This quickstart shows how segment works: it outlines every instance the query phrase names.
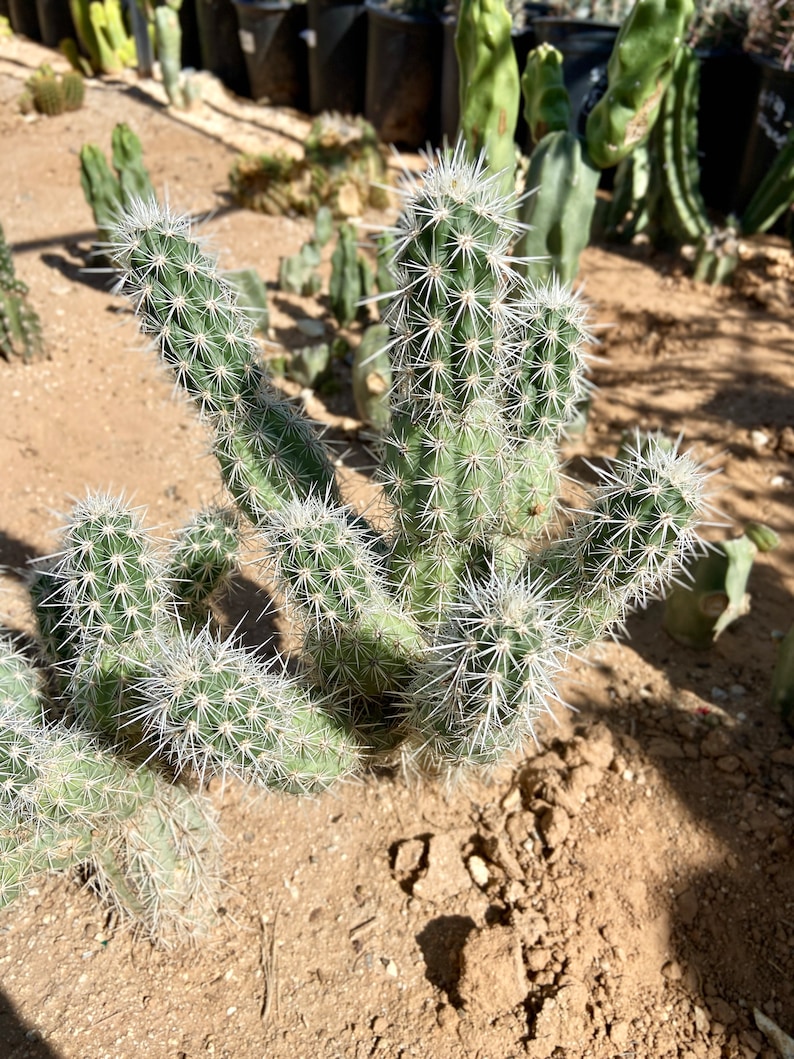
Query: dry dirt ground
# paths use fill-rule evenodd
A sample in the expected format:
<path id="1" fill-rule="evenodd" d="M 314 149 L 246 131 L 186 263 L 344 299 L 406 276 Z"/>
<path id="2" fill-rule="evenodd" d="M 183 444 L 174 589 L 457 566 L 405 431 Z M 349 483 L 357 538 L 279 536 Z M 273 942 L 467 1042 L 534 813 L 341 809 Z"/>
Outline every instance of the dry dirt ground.
<path id="1" fill-rule="evenodd" d="M 767 701 L 776 637 L 794 618 L 794 319 L 789 252 L 780 249 L 743 273 L 740 293 L 694 286 L 670 260 L 643 251 L 592 248 L 584 256 L 583 278 L 604 338 L 593 376 L 599 387 L 586 434 L 571 451 L 573 470 L 616 450 L 623 429 L 633 424 L 679 432 L 720 470 L 718 501 L 732 534 L 748 519 L 763 520 L 780 533 L 780 549 L 758 560 L 752 576 L 753 609 L 704 654 L 675 646 L 661 629 L 659 604 L 630 621 L 628 641 L 596 648 L 573 667 L 564 695 L 573 708 L 541 728 L 539 745 L 486 781 L 475 777 L 449 791 L 429 782 L 412 785 L 398 775 L 373 775 L 311 801 L 248 798 L 234 786 L 216 794 L 226 842 L 227 891 L 212 943 L 189 951 L 159 951 L 109 922 L 92 894 L 67 877 L 49 877 L 0 916 L 0 1055 L 6 1058 L 127 1059 L 387 1057 L 709 1059 L 778 1055 L 753 1021 L 756 1007 L 789 1032 L 794 1032 L 794 744 Z M 106 277 L 80 271 L 94 225 L 79 186 L 77 151 L 88 139 L 108 148 L 112 125 L 124 119 L 140 134 L 153 179 L 175 205 L 201 218 L 225 266 L 256 266 L 271 286 L 274 341 L 294 344 L 300 315 L 330 320 L 324 304 L 279 297 L 274 284 L 280 255 L 295 252 L 308 233 L 307 222 L 253 215 L 229 203 L 227 174 L 237 147 L 299 142 L 306 123 L 285 113 L 233 104 L 216 93 L 188 121 L 170 116 L 154 90 L 129 82 L 90 84 L 84 110 L 55 119 L 23 119 L 15 106 L 22 82 L 44 53 L 14 40 L 0 42 L 0 218 L 44 326 L 49 359 L 28 366 L 0 362 L 0 552 L 3 623 L 29 632 L 32 620 L 16 569 L 52 549 L 60 514 L 88 488 L 126 490 L 165 534 L 221 490 L 202 429 L 144 351 L 126 305 L 107 291 Z M 366 496 L 365 458 L 345 385 L 309 409 L 332 422 L 345 478 Z M 251 643 L 259 641 L 260 592 L 253 567 L 242 575 L 226 609 Z"/>

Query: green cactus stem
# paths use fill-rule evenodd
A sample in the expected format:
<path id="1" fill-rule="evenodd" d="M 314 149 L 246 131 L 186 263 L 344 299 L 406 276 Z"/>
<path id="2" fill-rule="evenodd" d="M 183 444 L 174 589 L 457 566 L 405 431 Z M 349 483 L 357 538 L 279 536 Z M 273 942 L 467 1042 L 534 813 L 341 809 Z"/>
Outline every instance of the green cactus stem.
<path id="1" fill-rule="evenodd" d="M 500 172 L 500 186 L 504 192 L 512 187 L 515 162 L 514 138 L 520 103 L 519 69 L 511 37 L 512 20 L 503 0 L 462 0 L 458 12 L 458 25 L 455 40 L 460 79 L 460 114 L 459 135 L 463 137 L 473 158 L 483 153 L 492 172 Z"/>
<path id="2" fill-rule="evenodd" d="M 360 313 L 362 299 L 367 297 L 372 291 L 373 278 L 367 262 L 358 252 L 355 227 L 344 222 L 339 229 L 338 241 L 331 258 L 331 274 L 329 290 L 329 296 L 332 313 L 341 327 L 349 327 Z"/>
<path id="3" fill-rule="evenodd" d="M 16 274 L 10 248 L 6 240 L 2 225 L 0 225 L 0 356 L 9 361 L 20 360 L 27 362 L 42 357 L 45 352 L 40 319 L 29 301 L 29 288 Z"/>
<path id="4" fill-rule="evenodd" d="M 532 152 L 526 182 L 530 194 L 526 197 L 522 211 L 522 220 L 528 226 L 518 243 L 516 253 L 529 261 L 528 272 L 535 280 L 542 281 L 556 276 L 561 283 L 570 283 L 577 276 L 580 255 L 589 242 L 600 172 L 592 163 L 582 139 L 567 130 L 548 133 Z"/>
<path id="5" fill-rule="evenodd" d="M 663 625 L 667 633 L 678 643 L 701 650 L 709 649 L 728 625 L 750 612 L 750 597 L 747 586 L 753 564 L 759 552 L 771 551 L 778 546 L 778 538 L 769 528 L 751 522 L 740 537 L 718 543 L 690 569 L 691 583 L 677 585 L 666 599 Z"/>
<path id="6" fill-rule="evenodd" d="M 524 114 L 533 140 L 537 145 L 548 133 L 568 130 L 570 123 L 570 99 L 564 83 L 562 66 L 563 56 L 557 49 L 546 43 L 542 43 L 530 52 L 521 79 L 521 87 L 524 103 Z"/>
<path id="7" fill-rule="evenodd" d="M 179 533 L 170 548 L 166 560 L 166 577 L 174 586 L 181 622 L 189 628 L 205 625 L 211 613 L 211 604 L 227 587 L 238 565 L 241 548 L 241 532 L 238 517 L 233 509 L 215 506 L 199 511 Z"/>
<path id="8" fill-rule="evenodd" d="M 253 518 L 295 496 L 336 491 L 333 466 L 317 436 L 291 405 L 270 387 L 251 334 L 251 324 L 218 274 L 215 263 L 189 235 L 186 224 L 154 204 L 141 204 L 129 213 L 120 231 L 114 252 L 126 267 L 121 287 L 135 298 L 143 330 L 156 338 L 162 356 L 215 430 L 215 451 L 230 490 L 242 509 Z M 205 306 L 213 306 L 208 317 Z"/>
<path id="9" fill-rule="evenodd" d="M 354 353 L 351 372 L 353 393 L 358 414 L 365 424 L 381 434 L 387 430 L 390 422 L 390 394 L 392 374 L 390 358 L 388 354 L 389 328 L 383 324 L 374 324 L 366 329 Z"/>
<path id="10" fill-rule="evenodd" d="M 602 169 L 615 165 L 630 153 L 634 146 L 646 139 L 656 120 L 664 93 L 672 77 L 675 56 L 685 39 L 687 27 L 694 11 L 694 0 L 637 0 L 622 25 L 608 63 L 608 84 L 605 92 L 588 116 L 586 128 L 588 151 L 593 162 Z"/>

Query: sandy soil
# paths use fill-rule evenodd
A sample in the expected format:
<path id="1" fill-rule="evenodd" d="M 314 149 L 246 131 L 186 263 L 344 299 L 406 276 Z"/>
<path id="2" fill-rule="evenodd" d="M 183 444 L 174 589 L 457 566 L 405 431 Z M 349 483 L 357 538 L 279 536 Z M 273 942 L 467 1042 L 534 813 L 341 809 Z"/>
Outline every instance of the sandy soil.
<path id="1" fill-rule="evenodd" d="M 694 286 L 675 262 L 639 249 L 589 248 L 582 264 L 586 292 L 604 329 L 594 376 L 598 389 L 586 435 L 571 448 L 572 471 L 587 473 L 583 460 L 614 454 L 623 429 L 634 424 L 679 433 L 720 471 L 718 500 L 731 534 L 752 518 L 776 528 L 782 546 L 757 562 L 752 578 L 753 609 L 704 654 L 674 645 L 661 630 L 661 604 L 631 619 L 628 642 L 599 646 L 573 666 L 564 693 L 572 708 L 540 730 L 541 743 L 486 781 L 474 778 L 448 792 L 429 782 L 411 786 L 398 775 L 373 775 L 314 800 L 252 799 L 233 786 L 215 794 L 225 836 L 228 885 L 218 930 L 209 945 L 162 953 L 108 921 L 93 895 L 66 877 L 49 877 L 0 916 L 0 1054 L 8 1058 L 131 1059 L 370 1057 L 596 1059 L 747 1059 L 778 1054 L 755 1025 L 754 1007 L 794 1033 L 794 743 L 766 702 L 778 635 L 794 617 L 794 308 L 789 251 L 773 246 L 746 267 L 737 292 Z M 274 341 L 295 344 L 298 315 L 330 320 L 323 302 L 286 298 L 274 291 L 278 260 L 308 237 L 308 223 L 248 214 L 230 204 L 227 177 L 236 149 L 299 141 L 307 124 L 295 115 L 229 102 L 217 93 L 186 121 L 168 113 L 155 87 L 126 82 L 91 84 L 84 110 L 55 119 L 24 119 L 15 106 L 23 80 L 45 53 L 13 40 L 0 42 L 0 219 L 43 322 L 49 358 L 28 366 L 0 362 L 0 607 L 6 627 L 30 632 L 32 621 L 17 569 L 53 549 L 60 514 L 88 488 L 122 490 L 149 509 L 149 522 L 169 532 L 221 490 L 203 430 L 144 351 L 125 303 L 108 293 L 106 277 L 81 271 L 94 224 L 79 187 L 77 150 L 88 139 L 108 148 L 112 125 L 124 119 L 139 133 L 154 182 L 176 206 L 200 217 L 225 266 L 256 266 L 271 286 Z M 310 412 L 330 420 L 349 487 L 365 497 L 367 455 L 359 441 L 347 388 L 309 401 Z M 253 567 L 242 574 L 224 612 L 252 644 L 261 640 L 261 591 Z"/>

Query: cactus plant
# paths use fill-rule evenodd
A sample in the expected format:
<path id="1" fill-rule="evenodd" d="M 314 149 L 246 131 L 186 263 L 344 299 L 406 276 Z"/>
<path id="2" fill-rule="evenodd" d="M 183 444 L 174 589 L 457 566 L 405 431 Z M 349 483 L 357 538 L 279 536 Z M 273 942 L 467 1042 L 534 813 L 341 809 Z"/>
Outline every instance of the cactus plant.
<path id="1" fill-rule="evenodd" d="M 117 74 L 125 68 L 136 65 L 135 39 L 128 33 L 124 22 L 121 0 L 68 0 L 78 39 L 84 52 L 88 57 L 88 73 Z M 66 47 L 64 53 L 78 70 L 82 68 L 76 46 Z"/>
<path id="2" fill-rule="evenodd" d="M 516 251 L 528 259 L 527 273 L 540 280 L 554 273 L 565 283 L 575 279 L 581 250 L 588 244 L 600 171 L 627 159 L 646 142 L 662 106 L 693 7 L 693 0 L 638 0 L 622 25 L 609 60 L 607 89 L 588 117 L 583 138 L 567 131 L 564 87 L 561 76 L 562 55 L 545 45 L 529 53 L 523 80 L 526 119 L 536 138 L 541 136 L 531 157 L 525 185 L 531 192 L 526 198 L 521 217 L 528 227 Z"/>
<path id="3" fill-rule="evenodd" d="M 139 138 L 126 123 L 119 123 L 114 127 L 111 137 L 111 156 L 114 173 L 101 149 L 95 144 L 85 144 L 80 150 L 81 183 L 86 201 L 91 208 L 97 225 L 100 244 L 107 244 L 121 209 L 135 199 L 149 199 L 155 196 L 147 170 L 143 162 L 142 148 Z"/>
<path id="4" fill-rule="evenodd" d="M 212 888 L 193 861 L 214 849 L 203 803 L 188 799 L 179 777 L 233 776 L 261 787 L 299 794 L 322 789 L 376 755 L 408 754 L 429 769 L 492 764 L 521 745 L 544 712 L 569 653 L 604 635 L 667 581 L 697 544 L 706 477 L 692 458 L 655 438 L 639 439 L 612 465 L 561 536 L 549 540 L 559 489 L 558 443 L 582 396 L 588 331 L 584 307 L 560 283 L 531 284 L 517 272 L 509 252 L 516 235 L 515 195 L 501 192 L 501 175 L 466 157 L 464 146 L 433 158 L 424 177 L 406 183 L 389 263 L 394 289 L 385 314 L 392 382 L 389 427 L 382 440 L 380 479 L 391 510 L 390 526 L 381 533 L 342 502 L 333 463 L 313 427 L 270 387 L 245 314 L 184 221 L 152 201 L 136 203 L 120 220 L 113 249 L 142 325 L 206 422 L 228 491 L 254 530 L 302 640 L 296 673 L 224 639 L 202 617 L 208 599 L 232 563 L 238 530 L 225 513 L 209 512 L 165 549 L 144 528 L 141 515 L 120 499 L 93 494 L 75 506 L 55 560 L 41 570 L 33 591 L 47 664 L 60 677 L 61 728 L 39 717 L 39 670 L 9 678 L 0 663 L 0 706 L 14 711 L 0 746 L 0 803 L 6 810 L 0 845 L 0 880 L 12 898 L 22 873 L 89 862 L 104 893 L 156 934 L 157 887 L 172 885 L 167 920 L 194 923 L 208 914 Z M 34 748 L 51 742 L 58 761 L 80 759 L 73 771 L 48 772 Z M 162 795 L 160 767 L 169 769 L 178 783 Z M 43 826 L 34 833 L 29 820 L 37 811 Z"/>
<path id="5" fill-rule="evenodd" d="M 742 237 L 767 231 L 794 201 L 794 133 L 790 132 L 768 171 L 740 216 L 729 215 L 722 224 L 713 222 L 707 211 L 700 189 L 700 172 L 697 154 L 697 118 L 699 59 L 691 47 L 683 46 L 676 57 L 672 81 L 663 99 L 660 118 L 653 132 L 647 155 L 648 175 L 643 197 L 635 198 L 629 209 L 644 216 L 642 224 L 656 241 L 695 246 L 695 279 L 713 283 L 729 282 L 737 266 Z M 633 180 L 631 168 L 618 168 L 617 198 L 623 202 L 622 188 Z M 617 208 L 611 222 L 612 229 L 620 229 L 622 222 Z M 641 229 L 636 222 L 628 226 L 629 233 Z"/>
<path id="6" fill-rule="evenodd" d="M 366 313 L 366 308 L 362 303 L 372 292 L 374 277 L 368 262 L 357 250 L 355 226 L 344 222 L 340 227 L 336 246 L 331 257 L 331 272 L 329 292 L 331 310 L 340 327 L 347 327 L 359 316 Z"/>
<path id="7" fill-rule="evenodd" d="M 691 582 L 678 585 L 670 592 L 665 603 L 664 628 L 676 642 L 699 649 L 708 649 L 731 623 L 750 611 L 750 597 L 746 590 L 753 563 L 759 552 L 768 552 L 777 547 L 779 542 L 776 534 L 767 527 L 756 523 L 749 523 L 738 538 L 717 543 L 710 552 L 699 560 L 690 572 Z"/>
<path id="8" fill-rule="evenodd" d="M 0 355 L 9 361 L 18 358 L 27 361 L 41 357 L 44 352 L 41 324 L 38 315 L 30 303 L 28 286 L 16 276 L 10 249 L 6 241 L 3 229 L 0 224 Z"/>
<path id="9" fill-rule="evenodd" d="M 503 0 L 462 0 L 459 9 L 455 45 L 459 68 L 460 117 L 459 130 L 474 156 L 484 152 L 491 169 L 502 172 L 502 185 L 505 191 L 512 185 L 515 160 L 514 139 L 520 104 L 519 68 L 511 36 L 512 20 Z"/>

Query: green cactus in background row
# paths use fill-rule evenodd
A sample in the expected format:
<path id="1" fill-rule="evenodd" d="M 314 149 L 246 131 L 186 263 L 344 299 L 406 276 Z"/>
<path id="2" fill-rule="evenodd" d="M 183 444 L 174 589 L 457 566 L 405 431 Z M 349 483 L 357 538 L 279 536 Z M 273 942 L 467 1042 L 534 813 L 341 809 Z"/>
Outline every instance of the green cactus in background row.
<path id="1" fill-rule="evenodd" d="M 491 764 L 523 744 L 544 712 L 569 653 L 604 635 L 669 579 L 696 545 L 706 478 L 694 462 L 654 436 L 639 439 L 607 471 L 558 539 L 546 538 L 557 508 L 559 442 L 585 389 L 583 356 L 589 339 L 583 306 L 560 284 L 529 284 L 516 270 L 509 250 L 518 231 L 514 195 L 500 192 L 501 175 L 465 159 L 463 148 L 435 156 L 423 178 L 407 182 L 388 261 L 394 289 L 385 314 L 392 381 L 389 429 L 383 435 L 380 478 L 390 510 L 390 525 L 382 534 L 341 502 L 332 461 L 311 425 L 269 387 L 247 318 L 184 222 L 153 202 L 137 204 L 122 217 L 113 250 L 143 326 L 206 422 L 228 491 L 249 521 L 302 641 L 295 675 L 220 636 L 201 618 L 208 597 L 233 563 L 238 529 L 225 513 L 211 512 L 164 548 L 144 529 L 140 514 L 115 497 L 89 496 L 71 512 L 58 554 L 32 585 L 47 670 L 60 678 L 60 705 L 69 723 L 58 758 L 76 751 L 86 729 L 98 733 L 87 757 L 100 780 L 86 783 L 81 770 L 41 785 L 39 757 L 26 751 L 49 726 L 24 718 L 37 708 L 36 698 L 16 681 L 7 696 L 16 717 L 7 759 L 5 851 L 14 865 L 13 849 L 29 851 L 25 872 L 77 862 L 96 866 L 106 893 L 146 924 L 149 893 L 172 883 L 178 918 L 194 908 L 199 887 L 182 888 L 174 855 L 191 858 L 207 833 L 188 851 L 172 837 L 190 829 L 177 785 L 171 803 L 138 800 L 141 785 L 156 786 L 158 759 L 178 776 L 231 776 L 270 789 L 299 793 L 322 789 L 373 757 L 403 752 L 428 769 Z M 149 890 L 117 836 L 128 820 L 162 859 Z M 38 805 L 46 828 L 35 835 L 25 828 Z M 122 768 L 110 796 L 102 778 Z M 42 860 L 36 836 L 54 851 Z M 128 761 L 149 763 L 128 774 Z"/>
<path id="2" fill-rule="evenodd" d="M 144 163 L 141 143 L 134 131 L 124 123 L 119 123 L 113 129 L 111 142 L 113 173 L 102 150 L 94 144 L 85 144 L 80 150 L 81 183 L 86 201 L 91 208 L 97 225 L 100 244 L 107 244 L 110 240 L 112 231 L 122 209 L 136 199 L 149 199 L 154 197 L 154 191 Z"/>
<path id="3" fill-rule="evenodd" d="M 514 139 L 520 104 L 519 70 L 511 35 L 512 21 L 503 0 L 462 0 L 459 9 L 455 45 L 459 68 L 460 117 L 459 130 L 474 157 L 483 152 L 491 169 L 502 172 L 502 185 L 505 192 L 512 186 L 515 157 Z"/>
<path id="4" fill-rule="evenodd" d="M 29 302 L 29 287 L 16 276 L 10 249 L 0 224 L 0 355 L 9 361 L 19 358 L 27 362 L 43 355 L 44 349 L 41 326 L 38 315 Z"/>
<path id="5" fill-rule="evenodd" d="M 76 68 L 88 73 L 118 74 L 126 67 L 135 66 L 136 56 L 134 39 L 127 31 L 124 21 L 121 0 L 69 0 L 72 17 L 80 44 L 88 58 L 86 70 L 80 61 L 76 47 L 72 44 L 63 49 L 66 56 Z"/>
<path id="6" fill-rule="evenodd" d="M 366 315 L 367 311 L 362 301 L 371 295 L 374 284 L 374 275 L 367 259 L 357 251 L 356 228 L 347 222 L 340 225 L 337 243 L 331 258 L 331 274 L 329 288 L 329 295 L 331 310 L 340 327 L 346 327 L 353 323 L 355 319 Z"/>
<path id="7" fill-rule="evenodd" d="M 315 217 L 313 236 L 302 245 L 297 254 L 282 258 L 279 267 L 279 287 L 282 291 L 308 297 L 319 293 L 322 285 L 322 280 L 317 270 L 321 263 L 321 250 L 330 241 L 334 229 L 333 214 L 327 206 L 320 206 Z"/>
<path id="8" fill-rule="evenodd" d="M 694 278 L 711 283 L 730 282 L 738 262 L 739 248 L 742 237 L 766 231 L 794 201 L 794 132 L 790 134 L 740 217 L 729 216 L 723 225 L 713 224 L 700 192 L 700 172 L 697 153 L 698 126 L 697 119 L 700 61 L 691 47 L 683 46 L 677 54 L 672 81 L 663 99 L 660 119 L 640 160 L 648 175 L 634 194 L 624 191 L 635 179 L 629 159 L 617 169 L 615 203 L 607 228 L 625 237 L 645 229 L 655 241 L 678 245 L 696 245 Z"/>
<path id="9" fill-rule="evenodd" d="M 758 554 L 773 550 L 780 542 L 772 530 L 757 523 L 749 523 L 740 537 L 720 542 L 696 562 L 690 571 L 691 583 L 685 582 L 674 587 L 665 602 L 664 628 L 673 639 L 687 646 L 699 649 L 708 649 L 731 623 L 749 612 L 750 602 L 747 585 L 754 561 Z"/>
<path id="10" fill-rule="evenodd" d="M 373 324 L 366 329 L 354 353 L 351 371 L 354 401 L 359 415 L 366 425 L 383 435 L 390 425 L 390 392 L 392 381 L 391 362 L 388 354 L 389 328 L 384 324 Z"/>
<path id="11" fill-rule="evenodd" d="M 31 104 L 35 110 L 48 116 L 56 116 L 65 112 L 80 109 L 84 100 L 84 84 L 82 75 L 76 70 L 56 74 L 50 65 L 43 64 L 26 83 L 26 92 L 21 103 L 23 111 Z"/>
<path id="12" fill-rule="evenodd" d="M 554 273 L 562 282 L 571 282 L 577 274 L 580 251 L 587 245 L 595 207 L 600 168 L 611 167 L 627 157 L 645 142 L 656 121 L 693 8 L 693 0 L 638 0 L 620 29 L 608 66 L 608 84 L 605 92 L 588 117 L 584 138 L 568 132 L 562 121 L 566 110 L 560 73 L 562 57 L 545 46 L 530 53 L 522 82 L 525 90 L 525 115 L 530 129 L 539 133 L 547 129 L 532 154 L 526 180 L 527 188 L 540 190 L 526 197 L 521 219 L 530 227 L 517 246 L 517 254 L 532 259 L 526 267 L 529 275 L 541 280 Z"/>

